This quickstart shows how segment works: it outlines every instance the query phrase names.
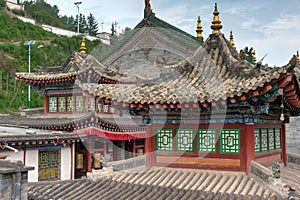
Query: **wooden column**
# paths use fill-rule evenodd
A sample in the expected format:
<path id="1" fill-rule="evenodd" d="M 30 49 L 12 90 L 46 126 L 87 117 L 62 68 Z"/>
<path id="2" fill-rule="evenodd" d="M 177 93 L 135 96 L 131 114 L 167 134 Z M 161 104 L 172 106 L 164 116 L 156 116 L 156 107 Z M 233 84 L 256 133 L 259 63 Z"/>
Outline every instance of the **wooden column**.
<path id="1" fill-rule="evenodd" d="M 46 96 L 44 98 L 44 114 L 47 114 L 49 111 L 49 98 L 50 97 Z"/>
<path id="2" fill-rule="evenodd" d="M 285 168 L 286 167 L 287 161 L 286 146 L 286 128 L 285 124 L 283 124 L 281 125 L 282 137 L 282 160 L 284 164 Z"/>
<path id="3" fill-rule="evenodd" d="M 86 172 L 90 172 L 92 171 L 91 167 L 92 161 L 91 153 L 90 152 L 91 148 L 90 141 L 87 141 L 86 146 Z"/>
<path id="4" fill-rule="evenodd" d="M 244 151 L 240 152 L 243 154 L 241 156 L 245 158 L 245 167 L 246 173 L 249 173 L 250 171 L 250 166 L 251 160 L 254 160 L 255 158 L 255 149 L 254 128 L 254 124 L 245 124 L 245 131 L 243 135 L 244 137 L 244 139 L 243 139 L 245 143 Z"/>
<path id="5" fill-rule="evenodd" d="M 152 127 L 151 125 L 146 127 L 146 131 L 145 148 L 146 161 L 146 165 L 149 169 L 150 168 L 155 165 L 155 147 L 153 147 L 152 148 L 153 142 L 152 140 L 155 139 L 155 133 L 153 137 L 152 134 Z M 154 148 L 154 150 L 152 149 Z"/>

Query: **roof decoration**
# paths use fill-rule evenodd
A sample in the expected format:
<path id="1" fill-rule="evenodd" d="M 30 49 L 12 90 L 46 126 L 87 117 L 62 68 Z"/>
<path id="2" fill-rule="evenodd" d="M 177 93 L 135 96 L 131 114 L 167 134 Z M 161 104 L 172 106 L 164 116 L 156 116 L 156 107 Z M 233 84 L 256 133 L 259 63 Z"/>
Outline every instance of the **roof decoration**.
<path id="1" fill-rule="evenodd" d="M 145 0 L 145 5 L 144 14 L 144 18 L 146 18 L 150 16 L 151 15 L 153 15 L 154 17 L 155 14 L 152 10 L 150 2 L 150 0 Z"/>
<path id="2" fill-rule="evenodd" d="M 84 37 L 83 37 L 81 41 L 80 52 L 82 54 L 86 54 L 86 50 L 87 50 Z"/>
<path id="3" fill-rule="evenodd" d="M 200 16 L 198 16 L 197 27 L 196 31 L 197 33 L 197 38 L 198 38 L 202 41 L 203 41 L 203 37 L 202 33 L 203 31 L 202 24 L 200 18 Z"/>
<path id="4" fill-rule="evenodd" d="M 230 43 L 234 48 L 235 46 L 235 45 L 233 37 L 232 31 L 230 31 Z"/>
<path id="5" fill-rule="evenodd" d="M 255 49 L 252 54 L 252 58 L 254 63 L 256 63 L 257 59 Z"/>
<path id="6" fill-rule="evenodd" d="M 298 63 L 300 63 L 300 59 L 299 52 L 298 50 L 296 56 Z"/>
<path id="7" fill-rule="evenodd" d="M 222 28 L 223 27 L 219 18 L 219 12 L 217 7 L 217 3 L 215 3 L 215 8 L 213 13 L 214 15 L 213 21 L 211 27 L 212 31 L 213 30 L 212 34 L 218 34 L 222 32 L 220 31 Z"/>

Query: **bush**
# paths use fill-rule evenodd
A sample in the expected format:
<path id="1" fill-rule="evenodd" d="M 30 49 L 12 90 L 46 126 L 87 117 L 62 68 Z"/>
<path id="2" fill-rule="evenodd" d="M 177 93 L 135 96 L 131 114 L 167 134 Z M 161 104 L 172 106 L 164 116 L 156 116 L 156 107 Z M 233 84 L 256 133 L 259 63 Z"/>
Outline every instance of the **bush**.
<path id="1" fill-rule="evenodd" d="M 25 16 L 25 11 L 21 10 L 13 9 L 12 12 L 17 15 L 21 16 Z"/>
<path id="2" fill-rule="evenodd" d="M 6 2 L 4 0 L 0 0 L 0 9 L 2 9 L 6 6 Z"/>

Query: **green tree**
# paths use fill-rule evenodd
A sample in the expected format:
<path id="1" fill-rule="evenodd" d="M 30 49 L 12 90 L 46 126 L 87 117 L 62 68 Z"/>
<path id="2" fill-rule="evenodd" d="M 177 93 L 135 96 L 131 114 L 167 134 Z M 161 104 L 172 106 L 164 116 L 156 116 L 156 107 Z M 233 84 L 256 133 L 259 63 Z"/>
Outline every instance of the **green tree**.
<path id="1" fill-rule="evenodd" d="M 89 35 L 93 36 L 97 36 L 96 35 L 98 31 L 98 23 L 93 15 L 92 16 L 91 12 L 87 19 L 88 21 L 87 27 Z"/>

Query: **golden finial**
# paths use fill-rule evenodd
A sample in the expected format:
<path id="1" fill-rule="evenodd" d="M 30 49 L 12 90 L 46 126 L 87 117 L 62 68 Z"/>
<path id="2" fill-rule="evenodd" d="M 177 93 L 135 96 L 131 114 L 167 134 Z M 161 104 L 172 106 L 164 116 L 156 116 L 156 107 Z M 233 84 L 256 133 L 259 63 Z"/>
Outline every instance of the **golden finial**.
<path id="1" fill-rule="evenodd" d="M 221 33 L 221 31 L 220 31 L 222 28 L 223 27 L 219 18 L 219 12 L 217 7 L 217 3 L 215 3 L 214 15 L 213 21 L 211 27 L 211 29 L 214 31 L 211 33 L 216 34 Z"/>
<path id="2" fill-rule="evenodd" d="M 86 54 L 86 50 L 87 50 L 85 42 L 85 38 L 83 36 L 82 38 L 80 48 L 80 53 L 85 54 Z"/>
<path id="3" fill-rule="evenodd" d="M 252 54 L 252 58 L 254 63 L 256 63 L 257 60 L 256 55 L 255 49 Z"/>
<path id="4" fill-rule="evenodd" d="M 296 56 L 298 63 L 300 63 L 300 59 L 299 52 L 298 50 Z"/>
<path id="5" fill-rule="evenodd" d="M 233 34 L 231 30 L 230 32 L 230 43 L 234 48 L 235 46 L 234 39 L 233 38 Z"/>
<path id="6" fill-rule="evenodd" d="M 202 31 L 203 33 L 202 24 L 200 18 L 200 16 L 198 16 L 197 31 L 196 29 L 197 34 L 197 38 L 199 38 L 203 40 L 203 38 Z"/>

